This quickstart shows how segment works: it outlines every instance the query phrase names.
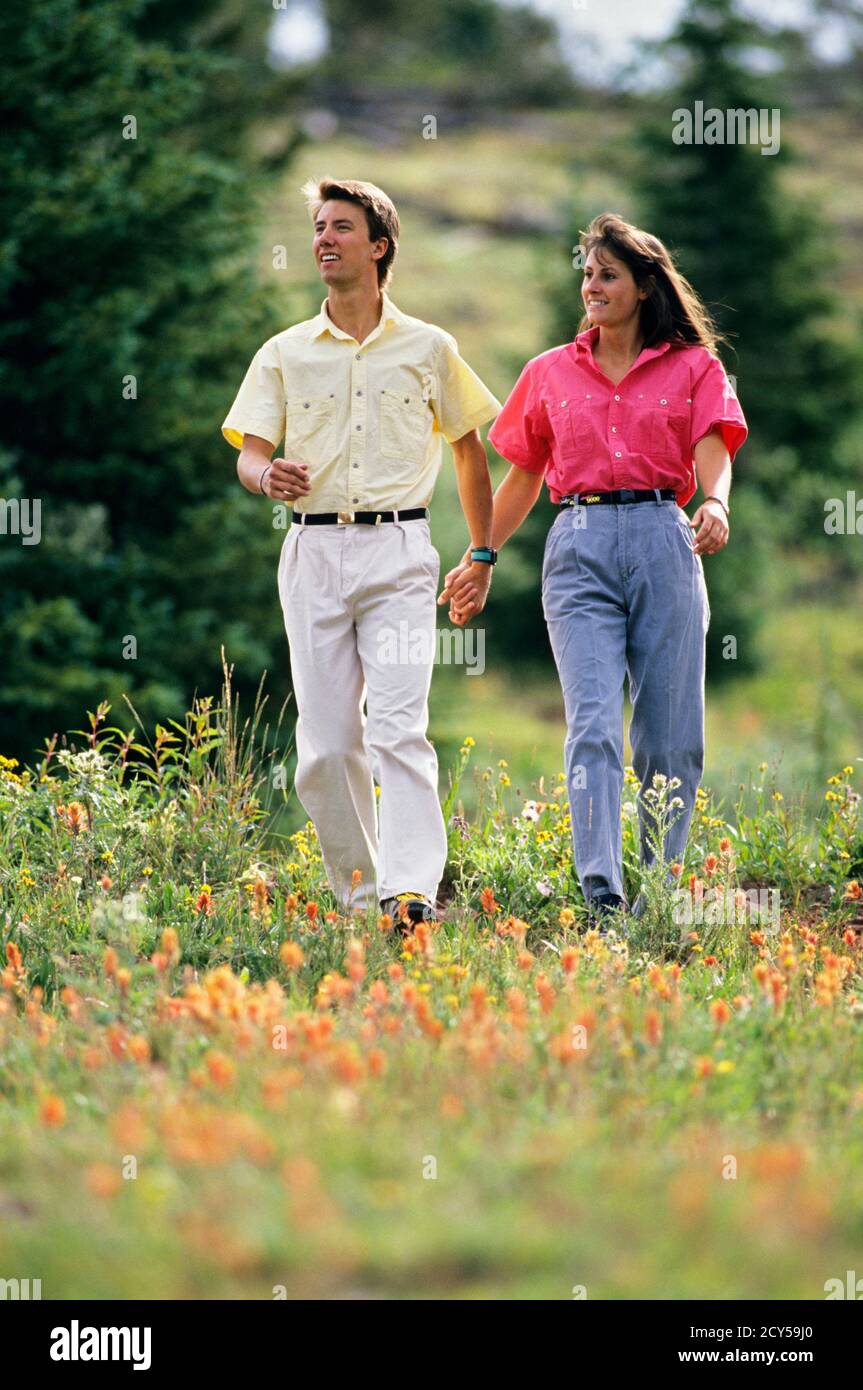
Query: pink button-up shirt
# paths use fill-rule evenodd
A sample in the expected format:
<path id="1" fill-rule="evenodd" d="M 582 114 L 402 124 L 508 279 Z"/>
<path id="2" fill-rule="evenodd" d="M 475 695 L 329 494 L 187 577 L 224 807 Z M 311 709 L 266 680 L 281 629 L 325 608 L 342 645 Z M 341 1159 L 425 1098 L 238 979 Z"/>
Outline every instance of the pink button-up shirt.
<path id="1" fill-rule="evenodd" d="M 546 351 L 527 363 L 487 436 L 497 451 L 509 462 L 545 477 L 554 503 L 569 494 L 630 488 L 674 488 L 678 505 L 684 506 L 696 492 L 693 446 L 713 429 L 718 427 L 732 460 L 749 433 L 742 409 L 721 362 L 704 346 L 664 342 L 643 350 L 617 386 L 600 369 L 592 353 L 600 328 L 595 325 L 564 345 Z"/>

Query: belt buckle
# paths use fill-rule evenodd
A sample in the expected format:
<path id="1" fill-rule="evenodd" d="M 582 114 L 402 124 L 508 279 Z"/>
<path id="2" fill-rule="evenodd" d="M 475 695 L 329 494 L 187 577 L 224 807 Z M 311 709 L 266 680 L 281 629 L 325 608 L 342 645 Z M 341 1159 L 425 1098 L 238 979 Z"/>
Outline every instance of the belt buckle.
<path id="1" fill-rule="evenodd" d="M 620 489 L 619 492 L 621 502 L 632 502 L 634 499 L 634 489 Z"/>
<path id="2" fill-rule="evenodd" d="M 337 524 L 347 524 L 354 523 L 355 519 L 355 513 L 352 511 L 339 511 L 337 514 Z"/>

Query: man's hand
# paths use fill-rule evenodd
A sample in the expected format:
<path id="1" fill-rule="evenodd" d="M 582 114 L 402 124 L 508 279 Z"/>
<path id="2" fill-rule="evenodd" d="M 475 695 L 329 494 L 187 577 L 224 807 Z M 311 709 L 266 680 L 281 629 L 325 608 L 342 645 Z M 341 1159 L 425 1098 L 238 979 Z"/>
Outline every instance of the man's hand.
<path id="1" fill-rule="evenodd" d="M 724 510 L 719 502 L 707 500 L 698 508 L 688 525 L 693 528 L 700 527 L 694 537 L 694 551 L 697 555 L 714 553 L 726 545 L 729 537 L 729 526 Z"/>
<path id="2" fill-rule="evenodd" d="M 277 502 L 292 502 L 308 493 L 311 487 L 308 477 L 308 468 L 306 464 L 289 461 L 283 458 L 277 458 L 272 461 L 263 483 L 263 493 Z"/>
<path id="3" fill-rule="evenodd" d="M 445 576 L 445 586 L 436 602 L 440 605 L 450 600 L 449 617 L 453 625 L 462 626 L 483 611 L 492 579 L 492 565 L 479 561 L 473 562 L 465 559 Z"/>

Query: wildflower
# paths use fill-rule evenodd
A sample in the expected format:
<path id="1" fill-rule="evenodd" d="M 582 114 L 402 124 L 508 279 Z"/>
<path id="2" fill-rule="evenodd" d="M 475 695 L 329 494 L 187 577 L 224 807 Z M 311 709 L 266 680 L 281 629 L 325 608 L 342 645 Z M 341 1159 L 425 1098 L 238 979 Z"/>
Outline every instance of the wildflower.
<path id="1" fill-rule="evenodd" d="M 114 1196 L 120 1189 L 122 1182 L 121 1175 L 115 1167 L 103 1162 L 96 1162 L 88 1166 L 85 1172 L 85 1183 L 90 1193 L 95 1196 L 107 1199 Z"/>
<path id="2" fill-rule="evenodd" d="M 179 962 L 181 953 L 179 939 L 176 929 L 169 927 L 162 932 L 160 943 L 161 949 L 172 964 L 176 965 Z"/>
<path id="3" fill-rule="evenodd" d="M 105 891 L 109 890 L 112 886 L 112 879 L 106 874 L 99 879 L 100 887 Z"/>
<path id="4" fill-rule="evenodd" d="M 566 928 L 572 925 L 575 920 L 575 914 L 571 908 L 561 908 L 558 919 L 561 926 Z"/>
<path id="5" fill-rule="evenodd" d="M 657 1045 L 661 1038 L 662 1034 L 662 1023 L 659 1011 L 655 1008 L 651 1008 L 646 1011 L 644 1021 L 644 1030 L 646 1041 L 653 1046 Z"/>
<path id="6" fill-rule="evenodd" d="M 53 1094 L 48 1094 L 43 1097 L 40 1107 L 40 1118 L 43 1124 L 49 1127 L 60 1127 L 65 1123 L 66 1115 L 66 1107 L 63 1099 Z"/>
<path id="7" fill-rule="evenodd" d="M 714 1063 L 712 1058 L 708 1056 L 701 1056 L 695 1059 L 695 1074 L 697 1078 L 702 1079 L 710 1075 L 714 1069 Z"/>
<path id="8" fill-rule="evenodd" d="M 471 736 L 467 736 L 463 741 L 462 747 L 466 749 L 473 748 L 475 745 L 475 740 Z"/>
<path id="9" fill-rule="evenodd" d="M 107 978 L 115 977 L 118 967 L 118 959 L 116 950 L 111 947 L 107 947 L 103 956 L 103 972 Z"/>
<path id="10" fill-rule="evenodd" d="M 196 902 L 195 909 L 198 914 L 202 913 L 208 917 L 212 911 L 212 888 L 205 883 L 201 888 Z"/>
<path id="11" fill-rule="evenodd" d="M 717 1074 L 728 1074 L 735 1069 L 735 1062 L 730 1059 L 721 1059 L 716 1065 L 716 1070 Z"/>
<path id="12" fill-rule="evenodd" d="M 116 971 L 116 981 L 121 993 L 127 993 L 131 981 L 131 971 L 126 968 L 121 968 Z"/>
<path id="13" fill-rule="evenodd" d="M 385 913 L 378 916 L 378 927 L 381 932 L 384 933 L 391 931 L 394 925 L 394 920 L 391 914 Z"/>
<path id="14" fill-rule="evenodd" d="M 140 1034 L 133 1035 L 128 1039 L 127 1048 L 128 1053 L 134 1061 L 140 1064 L 146 1063 L 150 1058 L 150 1046 L 146 1037 Z"/>
<path id="15" fill-rule="evenodd" d="M 482 890 L 480 897 L 483 912 L 488 915 L 501 910 L 501 905 L 495 901 L 494 892 L 492 887 L 487 887 Z"/>
<path id="16" fill-rule="evenodd" d="M 236 1068 L 232 1060 L 223 1053 L 218 1051 L 211 1051 L 206 1054 L 204 1059 L 210 1079 L 216 1085 L 222 1088 L 227 1088 L 232 1085 L 235 1077 Z"/>
<path id="17" fill-rule="evenodd" d="M 448 1093 L 441 1097 L 440 1106 L 440 1113 L 445 1118 L 460 1118 L 464 1113 L 464 1104 L 460 1097 L 452 1093 Z"/>
<path id="18" fill-rule="evenodd" d="M 721 854 L 725 855 L 731 850 L 731 839 L 724 837 L 720 840 L 719 847 Z"/>
<path id="19" fill-rule="evenodd" d="M 566 975 L 572 974 L 577 967 L 578 959 L 578 952 L 575 948 L 569 947 L 564 950 L 561 954 L 561 963 L 563 970 Z"/>
<path id="20" fill-rule="evenodd" d="M 844 901 L 859 901 L 863 896 L 863 889 L 857 879 L 846 882 L 843 898 Z"/>
<path id="21" fill-rule="evenodd" d="M 719 864 L 719 860 L 715 854 L 708 854 L 704 860 L 704 871 L 708 876 L 712 876 L 716 871 Z"/>
<path id="22" fill-rule="evenodd" d="M 290 941 L 284 941 L 280 948 L 280 959 L 287 970 L 297 970 L 304 964 L 304 955 L 302 949 L 296 942 Z"/>
<path id="23" fill-rule="evenodd" d="M 305 910 L 307 918 L 310 924 L 314 925 L 317 919 L 319 910 L 317 902 L 312 901 L 307 902 Z"/>
<path id="24" fill-rule="evenodd" d="M 683 871 L 683 864 L 676 862 L 670 866 L 670 872 L 675 878 L 680 877 Z"/>
<path id="25" fill-rule="evenodd" d="M 732 1014 L 730 1007 L 725 999 L 719 998 L 712 1001 L 709 1008 L 710 1014 L 717 1026 L 722 1026 L 731 1018 Z"/>

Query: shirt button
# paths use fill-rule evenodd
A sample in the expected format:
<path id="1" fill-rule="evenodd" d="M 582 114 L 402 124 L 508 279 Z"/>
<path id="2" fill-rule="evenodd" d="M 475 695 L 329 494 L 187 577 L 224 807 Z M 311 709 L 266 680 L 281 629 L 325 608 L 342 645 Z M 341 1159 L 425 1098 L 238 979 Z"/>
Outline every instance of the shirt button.
<path id="1" fill-rule="evenodd" d="M 614 396 L 614 400 L 619 401 L 621 398 L 619 394 L 615 394 Z"/>
<path id="2" fill-rule="evenodd" d="M 612 432 L 617 432 L 617 428 L 616 426 L 612 426 Z"/>
<path id="3" fill-rule="evenodd" d="M 361 424 L 357 424 L 356 427 L 357 430 L 361 430 L 362 426 Z"/>
<path id="4" fill-rule="evenodd" d="M 309 408 L 309 404 L 311 404 L 307 401 L 305 402 L 304 403 L 304 408 Z"/>
<path id="5" fill-rule="evenodd" d="M 660 404 L 665 405 L 668 403 L 666 398 L 661 398 L 660 403 Z"/>
<path id="6" fill-rule="evenodd" d="M 560 403 L 561 407 L 565 407 L 567 403 L 567 401 L 563 399 Z"/>
<path id="7" fill-rule="evenodd" d="M 355 503 L 357 503 L 359 499 L 356 497 L 355 497 L 351 500 Z"/>
<path id="8" fill-rule="evenodd" d="M 362 390 L 357 390 L 356 395 L 358 396 L 362 396 L 363 393 Z"/>
<path id="9" fill-rule="evenodd" d="M 355 354 L 355 360 L 359 361 L 360 359 L 361 361 L 361 352 L 360 354 L 359 352 Z"/>
<path id="10" fill-rule="evenodd" d="M 622 455 L 620 451 L 616 451 L 615 453 L 615 457 L 619 459 Z"/>
<path id="11" fill-rule="evenodd" d="M 356 469 L 357 468 L 359 467 L 359 464 L 355 462 L 352 466 Z"/>

